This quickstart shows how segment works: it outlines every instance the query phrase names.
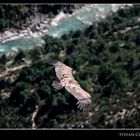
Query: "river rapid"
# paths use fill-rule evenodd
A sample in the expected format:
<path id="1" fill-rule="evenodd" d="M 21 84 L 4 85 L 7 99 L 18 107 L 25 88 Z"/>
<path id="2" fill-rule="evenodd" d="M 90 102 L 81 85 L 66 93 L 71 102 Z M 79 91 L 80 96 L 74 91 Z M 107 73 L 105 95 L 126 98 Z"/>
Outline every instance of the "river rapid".
<path id="1" fill-rule="evenodd" d="M 90 25 L 94 22 L 98 20 L 104 19 L 107 15 L 111 13 L 116 11 L 118 8 L 124 6 L 121 4 L 86 4 L 85 6 L 80 9 L 74 11 L 73 14 L 69 15 L 67 15 L 63 18 L 58 20 L 56 18 L 54 21 L 53 20 L 51 25 L 43 35 L 37 36 L 23 37 L 19 39 L 8 41 L 2 44 L 0 44 L 0 55 L 4 54 L 4 53 L 8 55 L 8 54 L 12 54 L 18 51 L 18 49 L 32 49 L 33 47 L 42 46 L 44 42 L 42 38 L 42 36 L 46 34 L 50 36 L 59 38 L 64 34 L 70 33 L 68 32 L 72 30 L 75 31 L 81 29 Z"/>

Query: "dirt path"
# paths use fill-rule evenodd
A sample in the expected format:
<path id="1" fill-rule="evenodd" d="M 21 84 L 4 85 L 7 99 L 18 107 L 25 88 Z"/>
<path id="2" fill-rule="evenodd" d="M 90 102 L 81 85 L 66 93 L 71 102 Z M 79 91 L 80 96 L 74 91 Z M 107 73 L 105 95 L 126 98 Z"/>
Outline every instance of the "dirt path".
<path id="1" fill-rule="evenodd" d="M 32 128 L 35 129 L 36 128 L 35 119 L 36 116 L 38 112 L 39 108 L 37 105 L 36 108 L 32 115 Z"/>
<path id="2" fill-rule="evenodd" d="M 9 68 L 8 68 L 4 71 L 0 73 L 0 78 L 4 77 L 8 75 L 12 72 L 17 71 L 15 70 L 19 70 L 25 67 L 30 65 L 31 63 L 31 61 L 27 61 L 26 64 L 23 64 L 15 67 Z"/>

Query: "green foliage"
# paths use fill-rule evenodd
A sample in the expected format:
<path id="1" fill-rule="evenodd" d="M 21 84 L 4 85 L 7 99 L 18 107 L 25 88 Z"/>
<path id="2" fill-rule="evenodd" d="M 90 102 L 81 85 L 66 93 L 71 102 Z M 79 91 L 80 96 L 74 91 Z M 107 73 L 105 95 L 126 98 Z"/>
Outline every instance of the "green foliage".
<path id="1" fill-rule="evenodd" d="M 5 65 L 7 60 L 7 58 L 5 54 L 3 54 L 0 59 L 0 64 Z"/>
<path id="2" fill-rule="evenodd" d="M 35 106 L 38 105 L 39 109 L 35 120 L 38 128 L 140 128 L 139 118 L 140 114 L 139 112 L 140 94 L 140 62 L 139 64 L 140 56 L 140 46 L 139 38 L 140 28 L 134 29 L 138 24 L 136 19 L 139 17 L 139 6 L 134 5 L 133 7 L 122 9 L 103 20 L 88 27 L 80 31 L 72 32 L 66 35 L 63 35 L 62 38 L 58 39 L 47 36 L 44 37 L 45 43 L 44 47 L 35 49 L 28 54 L 32 60 L 32 64 L 28 67 L 23 68 L 18 74 L 15 81 L 9 86 L 5 86 L 5 80 L 1 80 L 1 95 L 3 91 L 9 91 L 11 94 L 9 99 L 1 99 L 0 106 L 0 114 L 1 118 L 0 127 L 8 128 L 13 127 L 21 128 L 26 127 L 31 128 L 31 115 L 35 110 Z M 82 112 L 78 110 L 76 104 L 77 100 L 69 93 L 64 88 L 58 91 L 51 87 L 53 81 L 57 80 L 54 69 L 44 61 L 40 59 L 40 56 L 46 56 L 49 58 L 57 58 L 75 70 L 74 77 L 84 89 L 90 93 L 92 97 L 92 104 L 89 112 Z M 15 62 L 20 62 L 21 59 L 25 57 L 21 51 L 21 55 L 17 54 Z M 126 32 L 122 33 L 127 27 L 131 27 L 131 29 Z M 64 55 L 60 56 L 62 52 L 66 53 Z M 44 8 L 43 13 L 48 11 Z M 56 11 L 53 13 L 57 13 L 57 9 Z"/>
<path id="3" fill-rule="evenodd" d="M 22 62 L 23 58 L 27 57 L 26 56 L 25 52 L 23 50 L 19 50 L 19 51 L 16 56 L 15 55 L 14 62 L 12 63 L 16 64 L 20 64 Z"/>
<path id="4" fill-rule="evenodd" d="M 1 64 L 0 65 L 0 72 L 1 72 L 5 70 L 5 66 Z"/>
<path id="5" fill-rule="evenodd" d="M 34 48 L 31 52 L 31 57 L 33 60 L 34 61 L 38 60 L 40 57 L 40 56 L 42 53 L 40 49 L 36 47 L 37 48 Z"/>

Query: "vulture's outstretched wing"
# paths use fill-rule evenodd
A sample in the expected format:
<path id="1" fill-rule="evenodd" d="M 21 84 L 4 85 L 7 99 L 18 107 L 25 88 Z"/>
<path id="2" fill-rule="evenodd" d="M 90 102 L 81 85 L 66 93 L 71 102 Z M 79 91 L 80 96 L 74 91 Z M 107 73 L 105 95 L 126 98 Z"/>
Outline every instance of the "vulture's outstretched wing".
<path id="1" fill-rule="evenodd" d="M 47 60 L 47 62 L 55 67 L 55 71 L 58 78 L 60 80 L 65 77 L 67 76 L 68 77 L 74 79 L 74 78 L 72 74 L 73 69 L 67 66 L 63 63 L 59 61 L 55 60 Z"/>
<path id="2" fill-rule="evenodd" d="M 65 89 L 69 92 L 78 100 L 77 105 L 78 103 L 78 108 L 85 110 L 84 111 L 88 110 L 91 103 L 91 95 L 79 86 L 79 83 L 78 85 L 76 84 L 71 84 L 73 85 L 70 84 L 66 86 L 65 85 Z"/>
<path id="3" fill-rule="evenodd" d="M 59 80 L 61 81 L 63 78 L 64 80 L 65 89 L 69 92 L 78 100 L 77 105 L 78 103 L 78 108 L 85 110 L 87 110 L 88 109 L 90 104 L 91 104 L 91 95 L 83 89 L 82 89 L 78 83 L 74 78 L 72 74 L 72 68 L 71 68 L 67 66 L 61 62 L 56 60 L 47 60 L 47 62 L 55 67 L 56 74 Z"/>

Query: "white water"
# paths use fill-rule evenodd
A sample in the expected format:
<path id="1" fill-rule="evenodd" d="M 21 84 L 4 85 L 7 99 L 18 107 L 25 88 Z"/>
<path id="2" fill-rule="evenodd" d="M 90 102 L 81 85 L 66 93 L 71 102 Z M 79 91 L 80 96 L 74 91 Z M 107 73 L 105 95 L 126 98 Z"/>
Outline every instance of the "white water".
<path id="1" fill-rule="evenodd" d="M 103 18 L 108 14 L 113 11 L 116 11 L 119 6 L 120 8 L 120 4 L 115 5 L 113 4 L 87 4 L 86 6 L 74 12 L 73 14 L 61 19 L 60 21 L 59 18 L 57 22 L 55 19 L 52 23 L 53 25 L 47 29 L 49 30 L 45 33 L 51 36 L 60 38 L 62 35 L 67 33 L 72 30 L 75 31 L 83 28 L 91 24 L 95 21 Z M 8 54 L 13 53 L 18 51 L 18 48 L 25 49 L 33 48 L 35 46 L 40 46 L 44 43 L 41 37 L 36 37 L 24 38 L 25 37 L 15 40 L 9 41 L 0 45 L 0 55 L 4 53 Z"/>

